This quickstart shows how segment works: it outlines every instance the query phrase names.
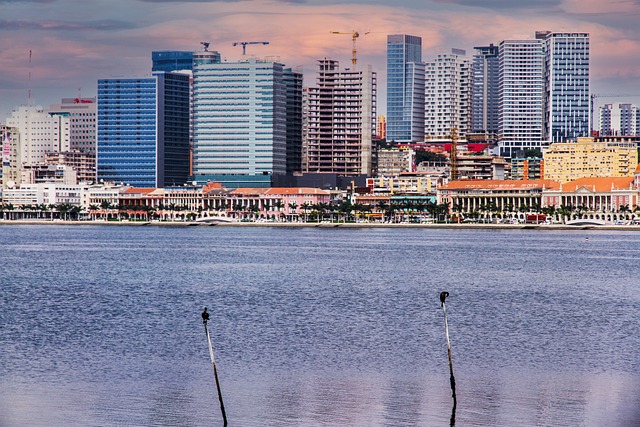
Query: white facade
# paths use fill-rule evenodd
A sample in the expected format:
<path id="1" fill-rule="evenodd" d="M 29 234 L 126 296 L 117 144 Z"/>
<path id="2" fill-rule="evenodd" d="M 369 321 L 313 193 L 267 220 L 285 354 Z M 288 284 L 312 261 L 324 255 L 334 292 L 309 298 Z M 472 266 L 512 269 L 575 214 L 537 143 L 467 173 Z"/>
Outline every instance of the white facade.
<path id="1" fill-rule="evenodd" d="M 426 64 L 425 79 L 425 132 L 427 139 L 446 137 L 452 134 L 452 129 L 455 128 L 458 136 L 464 137 L 469 132 L 471 115 L 470 62 L 464 50 L 452 48 L 451 53 L 438 54 L 435 59 Z"/>
<path id="2" fill-rule="evenodd" d="M 20 106 L 13 111 L 11 116 L 6 121 L 7 126 L 17 128 L 19 133 L 18 148 L 22 164 L 30 165 L 45 164 L 45 152 L 56 151 L 69 151 L 70 147 L 70 122 L 69 118 L 61 115 L 51 115 L 41 107 L 31 106 Z"/>
<path id="3" fill-rule="evenodd" d="M 97 111 L 95 98 L 86 99 L 74 98 L 63 98 L 61 104 L 51 104 L 48 110 L 49 114 L 57 116 L 67 117 L 69 122 L 69 149 L 95 155 L 96 149 L 96 115 Z"/>
<path id="4" fill-rule="evenodd" d="M 500 155 L 511 157 L 519 150 L 531 148 L 540 148 L 544 139 L 544 113 L 543 104 L 545 91 L 544 68 L 544 47 L 543 40 L 506 40 L 501 42 L 499 46 L 499 114 L 498 132 L 501 136 L 500 146 Z"/>
<path id="5" fill-rule="evenodd" d="M 411 149 L 403 149 L 393 148 L 391 149 L 382 149 L 378 150 L 377 157 L 378 168 L 377 169 L 377 176 L 395 176 L 405 172 L 412 172 L 414 168 L 415 158 L 415 152 Z"/>
<path id="6" fill-rule="evenodd" d="M 640 108 L 633 104 L 624 103 L 626 104 L 606 104 L 599 107 L 599 128 L 601 136 L 636 136 L 640 135 Z"/>
<path id="7" fill-rule="evenodd" d="M 52 183 L 39 183 L 37 184 L 28 184 L 24 185 L 19 188 L 5 189 L 3 193 L 3 197 L 4 203 L 11 204 L 15 206 L 46 204 L 46 205 L 69 204 L 79 206 L 81 202 L 82 185 L 71 185 Z"/>

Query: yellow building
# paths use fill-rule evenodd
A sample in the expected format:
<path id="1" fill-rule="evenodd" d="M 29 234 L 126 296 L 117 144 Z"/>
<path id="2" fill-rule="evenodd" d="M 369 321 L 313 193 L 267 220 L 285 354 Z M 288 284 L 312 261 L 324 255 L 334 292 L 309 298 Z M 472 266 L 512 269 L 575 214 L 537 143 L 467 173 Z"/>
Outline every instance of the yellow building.
<path id="1" fill-rule="evenodd" d="M 544 165 L 544 178 L 564 183 L 582 178 L 603 177 L 632 177 L 638 163 L 637 143 L 628 141 L 617 141 L 597 142 L 592 138 L 578 138 L 576 142 L 555 143 L 549 146 L 543 153 Z"/>

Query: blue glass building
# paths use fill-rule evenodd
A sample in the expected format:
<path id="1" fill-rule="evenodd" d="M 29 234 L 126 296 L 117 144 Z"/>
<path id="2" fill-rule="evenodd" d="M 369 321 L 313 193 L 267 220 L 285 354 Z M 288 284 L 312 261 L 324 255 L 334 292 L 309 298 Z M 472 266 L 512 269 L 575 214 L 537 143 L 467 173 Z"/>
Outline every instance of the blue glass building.
<path id="1" fill-rule="evenodd" d="M 499 66 L 498 47 L 491 44 L 488 46 L 475 47 L 476 53 L 473 57 L 471 76 L 472 80 L 471 97 L 471 131 L 475 133 L 483 133 L 486 135 L 494 135 L 498 133 L 499 123 Z"/>
<path id="2" fill-rule="evenodd" d="M 536 38 L 544 40 L 545 56 L 545 139 L 550 142 L 564 142 L 567 140 L 590 135 L 590 42 L 588 33 L 536 32 Z"/>
<path id="3" fill-rule="evenodd" d="M 176 73 L 157 73 L 153 77 L 124 79 L 116 78 L 98 80 L 97 115 L 97 179 L 112 182 L 122 182 L 138 187 L 161 187 L 185 184 L 189 175 L 189 110 L 190 96 L 189 75 Z"/>
<path id="4" fill-rule="evenodd" d="M 193 52 L 187 51 L 152 51 L 152 72 L 168 72 L 188 70 L 192 70 Z"/>
<path id="5" fill-rule="evenodd" d="M 402 142 L 423 142 L 425 137 L 425 65 L 422 61 L 422 54 L 421 37 L 401 34 L 387 36 L 387 140 Z"/>

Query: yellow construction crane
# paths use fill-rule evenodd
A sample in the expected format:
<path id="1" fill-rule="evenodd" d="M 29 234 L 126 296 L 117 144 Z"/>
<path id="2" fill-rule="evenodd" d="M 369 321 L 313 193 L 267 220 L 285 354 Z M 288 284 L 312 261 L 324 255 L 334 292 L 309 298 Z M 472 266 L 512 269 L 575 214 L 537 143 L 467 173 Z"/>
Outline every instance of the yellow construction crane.
<path id="1" fill-rule="evenodd" d="M 344 32 L 332 31 L 329 33 L 334 34 L 342 34 L 351 35 L 352 37 L 353 48 L 352 49 L 352 64 L 355 68 L 357 62 L 356 49 L 356 41 L 357 39 L 360 35 L 360 33 L 354 30 L 355 31 L 349 32 Z M 369 32 L 365 32 L 364 35 L 369 34 Z"/>
<path id="2" fill-rule="evenodd" d="M 241 42 L 234 42 L 233 45 L 234 46 L 242 45 L 242 55 L 246 57 L 246 46 L 252 44 L 257 44 L 268 45 L 269 43 L 270 42 L 260 41 L 245 41 Z"/>
<path id="3" fill-rule="evenodd" d="M 458 172 L 457 149 L 457 144 L 458 140 L 457 129 L 455 126 L 451 128 L 451 149 L 450 154 L 451 176 L 451 181 L 454 181 L 458 179 Z"/>

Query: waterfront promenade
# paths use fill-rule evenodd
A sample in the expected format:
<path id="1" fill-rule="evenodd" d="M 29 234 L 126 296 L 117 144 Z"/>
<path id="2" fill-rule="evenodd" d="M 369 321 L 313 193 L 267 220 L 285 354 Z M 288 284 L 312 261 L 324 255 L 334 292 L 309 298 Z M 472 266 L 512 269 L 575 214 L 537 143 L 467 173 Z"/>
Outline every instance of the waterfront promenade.
<path id="1" fill-rule="evenodd" d="M 505 224 L 483 223 L 412 223 L 348 222 L 265 222 L 256 221 L 246 222 L 241 221 L 233 222 L 207 223 L 192 221 L 125 221 L 63 220 L 0 220 L 0 226 L 5 225 L 74 225 L 87 226 L 96 225 L 119 226 L 145 226 L 178 227 L 201 226 L 236 227 L 289 227 L 320 228 L 425 228 L 448 229 L 506 229 L 515 230 L 519 229 L 542 230 L 611 230 L 640 231 L 640 225 L 616 225 L 612 224 L 600 225 L 535 224 Z"/>

